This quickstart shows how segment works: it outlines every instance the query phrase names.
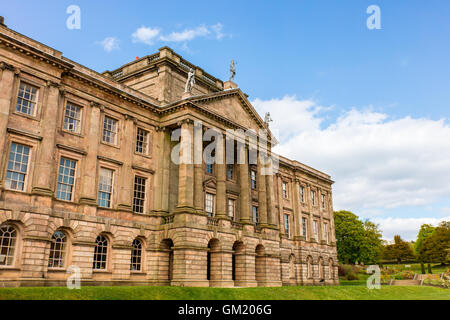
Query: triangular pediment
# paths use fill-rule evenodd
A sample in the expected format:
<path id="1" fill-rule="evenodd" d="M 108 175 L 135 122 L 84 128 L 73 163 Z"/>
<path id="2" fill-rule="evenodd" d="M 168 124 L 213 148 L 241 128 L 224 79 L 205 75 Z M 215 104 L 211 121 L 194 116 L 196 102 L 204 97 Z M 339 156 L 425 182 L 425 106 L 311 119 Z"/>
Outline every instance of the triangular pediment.
<path id="1" fill-rule="evenodd" d="M 266 125 L 249 101 L 247 99 L 244 93 L 238 89 L 226 90 L 221 92 L 198 97 L 191 100 L 193 102 L 212 112 L 221 116 L 233 122 L 238 124 L 242 127 L 248 129 L 252 129 L 257 132 L 261 129 L 267 129 Z"/>

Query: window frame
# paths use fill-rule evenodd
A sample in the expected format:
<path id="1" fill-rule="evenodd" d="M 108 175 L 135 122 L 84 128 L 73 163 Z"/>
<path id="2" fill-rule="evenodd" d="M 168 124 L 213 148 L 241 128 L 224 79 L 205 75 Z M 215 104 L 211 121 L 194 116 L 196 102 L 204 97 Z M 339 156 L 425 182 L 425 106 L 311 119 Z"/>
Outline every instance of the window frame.
<path id="1" fill-rule="evenodd" d="M 206 191 L 205 194 L 205 201 L 204 205 L 205 213 L 206 213 L 208 217 L 214 217 L 216 213 L 216 194 Z M 208 212 L 208 208 L 207 204 L 209 203 L 208 196 L 212 196 L 212 200 L 211 205 L 212 212 Z"/>
<path id="2" fill-rule="evenodd" d="M 20 78 L 18 82 L 16 95 L 16 99 L 14 101 L 14 113 L 20 115 L 27 117 L 33 118 L 37 118 L 38 114 L 38 109 L 42 86 L 37 85 L 36 83 L 27 79 Z M 18 110 L 17 111 L 19 97 L 20 89 L 21 84 L 28 85 L 28 86 L 36 88 L 36 99 L 34 103 L 33 113 L 31 114 L 25 113 Z M 25 100 L 23 97 L 19 99 Z"/>
<path id="3" fill-rule="evenodd" d="M 252 222 L 254 225 L 258 225 L 260 222 L 259 210 L 259 206 L 254 204 L 252 206 Z M 255 219 L 255 212 L 256 214 L 256 222 Z M 256 213 L 255 211 L 256 208 Z"/>
<path id="4" fill-rule="evenodd" d="M 62 118 L 62 130 L 70 134 L 77 135 L 82 135 L 83 128 L 84 106 L 77 102 L 75 102 L 71 99 L 66 99 L 64 103 L 64 106 Z M 66 128 L 66 117 L 67 106 L 70 105 L 73 107 L 79 108 L 79 119 L 77 120 L 79 124 L 78 126 L 78 130 L 76 131 L 72 131 Z"/>
<path id="5" fill-rule="evenodd" d="M 109 237 L 105 234 L 101 233 L 96 237 L 94 251 L 92 269 L 93 272 L 108 272 L 109 268 L 109 262 L 111 254 L 111 241 Z M 106 253 L 98 253 L 97 251 L 98 245 L 98 241 L 99 237 L 101 237 L 105 239 L 107 243 L 106 246 Z M 100 255 L 105 256 L 105 260 L 96 260 L 96 255 L 98 254 L 102 254 Z M 104 268 L 95 268 L 96 262 L 99 263 L 104 263 Z"/>
<path id="6" fill-rule="evenodd" d="M 100 165 L 99 168 L 97 186 L 97 204 L 99 208 L 106 209 L 112 209 L 114 205 L 115 201 L 114 196 L 116 176 L 118 169 L 103 165 Z M 108 170 L 112 172 L 111 184 L 110 201 L 110 206 L 108 207 L 104 207 L 100 205 L 100 198 L 99 196 L 101 191 L 100 190 L 100 180 L 102 168 L 104 170 Z"/>
<path id="7" fill-rule="evenodd" d="M 148 183 L 148 177 L 136 173 L 134 174 L 133 185 L 133 199 L 132 207 L 133 213 L 138 214 L 144 214 L 146 213 L 147 203 L 147 197 L 148 187 L 147 189 Z M 136 196 L 135 198 L 136 190 L 136 180 L 137 178 L 145 180 L 144 181 L 144 192 L 143 190 L 144 198 L 142 199 L 138 199 L 138 200 L 143 202 L 141 206 L 142 208 L 142 212 L 139 212 L 135 211 L 135 204 Z"/>
<path id="8" fill-rule="evenodd" d="M 48 263 L 47 265 L 49 270 L 54 270 L 63 269 L 66 267 L 69 254 L 68 255 L 70 246 L 69 237 L 68 233 L 64 230 L 57 229 L 52 235 L 49 252 Z M 58 266 L 55 267 L 54 264 L 50 265 L 50 263 L 52 255 L 52 245 L 54 244 L 53 239 L 53 238 L 57 232 L 62 233 L 63 233 L 65 237 L 64 246 L 62 250 L 59 250 L 60 254 L 62 251 L 62 258 L 58 259 L 60 260 L 62 265 Z M 53 263 L 55 260 L 55 258 L 53 258 Z"/>
<path id="9" fill-rule="evenodd" d="M 12 139 L 9 142 L 8 155 L 5 161 L 5 167 L 4 184 L 5 190 L 16 192 L 24 193 L 28 193 L 28 188 L 31 166 L 33 154 L 33 146 L 25 142 L 14 139 Z M 9 170 L 8 168 L 13 144 L 18 145 L 29 148 L 29 151 L 26 171 L 25 173 Z M 18 173 L 24 175 L 23 186 L 23 190 L 15 189 L 11 188 L 7 186 L 7 177 L 9 171 Z"/>
<path id="10" fill-rule="evenodd" d="M 15 234 L 13 248 L 13 252 L 11 256 L 11 263 L 7 265 L 8 259 L 8 254 L 11 250 L 11 246 L 8 247 L 7 254 L 2 256 L 6 257 L 5 258 L 5 264 L 1 264 L 0 265 L 0 269 L 12 269 L 16 268 L 19 259 L 18 258 L 20 253 L 21 245 L 21 229 L 15 224 L 8 221 L 4 222 L 5 223 L 0 224 L 0 229 L 6 228 L 9 227 L 13 229 L 14 229 Z M 0 241 L 0 254 L 1 254 L 3 246 L 3 241 Z M 4 237 L 0 237 L 1 240 Z M 0 263 L 2 263 L 2 261 L 0 261 Z"/>
<path id="11" fill-rule="evenodd" d="M 257 177 L 257 170 L 253 169 L 250 170 L 250 175 L 251 189 L 253 190 L 257 190 L 258 185 L 257 182 L 258 184 Z M 253 179 L 253 175 L 254 173 L 254 177 Z"/>
<path id="12" fill-rule="evenodd" d="M 120 125 L 120 119 L 109 114 L 104 113 L 102 118 L 101 135 L 101 142 L 106 145 L 115 147 L 119 147 L 119 143 Z M 107 119 L 110 119 L 116 122 L 116 129 L 114 142 L 112 143 L 104 140 L 105 134 L 105 123 Z M 114 132 L 112 131 L 107 131 L 110 132 Z"/>
<path id="13" fill-rule="evenodd" d="M 143 273 L 145 264 L 143 261 L 145 262 L 144 253 L 145 252 L 144 247 L 144 241 L 138 237 L 133 240 L 132 245 L 131 253 L 130 266 L 130 272 L 133 273 Z M 140 246 L 141 247 L 135 250 L 139 250 L 139 254 L 138 259 L 139 257 L 139 262 L 133 262 L 133 260 L 135 249 L 135 242 L 139 242 Z M 134 264 L 135 265 L 139 265 L 139 269 L 133 269 Z"/>
<path id="14" fill-rule="evenodd" d="M 288 182 L 284 181 L 282 181 L 282 195 L 284 199 L 289 199 L 289 187 Z"/>
<path id="15" fill-rule="evenodd" d="M 150 152 L 150 131 L 146 129 L 145 130 L 142 126 L 138 126 L 136 127 L 135 142 L 135 154 L 137 154 L 143 156 L 149 156 Z M 138 142 L 139 144 L 138 136 L 140 131 L 144 132 L 146 136 L 144 137 L 146 137 L 144 142 L 140 142 L 146 146 L 144 151 L 142 152 L 138 151 Z"/>
<path id="16" fill-rule="evenodd" d="M 227 214 L 229 218 L 231 218 L 232 221 L 236 221 L 236 206 L 237 200 L 233 198 L 228 197 L 227 200 Z M 233 215 L 230 215 L 230 201 L 232 201 L 232 206 L 231 206 L 233 209 Z"/>
<path id="17" fill-rule="evenodd" d="M 61 154 L 59 157 L 59 164 L 57 168 L 57 173 L 56 190 L 56 194 L 55 196 L 57 200 L 61 201 L 70 202 L 74 202 L 75 200 L 76 189 L 78 177 L 78 167 L 79 159 L 69 157 L 65 154 Z M 75 162 L 75 166 L 73 179 L 74 181 L 72 187 L 71 198 L 70 200 L 62 199 L 58 198 L 58 193 L 60 182 L 59 184 L 59 180 L 60 172 L 59 174 L 61 163 L 61 159 L 64 159 Z"/>
<path id="18" fill-rule="evenodd" d="M 308 235 L 308 218 L 306 217 L 302 217 L 302 230 L 303 236 L 305 237 L 305 241 L 307 239 Z"/>
<path id="19" fill-rule="evenodd" d="M 291 234 L 290 219 L 290 214 L 286 213 L 284 213 L 284 224 L 285 234 L 287 238 L 290 238 Z"/>
<path id="20" fill-rule="evenodd" d="M 305 186 L 301 185 L 299 187 L 300 202 L 303 203 L 305 203 L 305 193 L 306 189 Z"/>

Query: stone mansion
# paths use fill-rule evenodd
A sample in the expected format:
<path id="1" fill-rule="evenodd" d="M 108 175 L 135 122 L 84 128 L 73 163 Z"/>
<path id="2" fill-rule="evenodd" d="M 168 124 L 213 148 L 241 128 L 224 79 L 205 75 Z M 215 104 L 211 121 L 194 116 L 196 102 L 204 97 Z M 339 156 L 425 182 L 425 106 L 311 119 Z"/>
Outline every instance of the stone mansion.
<path id="1" fill-rule="evenodd" d="M 280 156 L 276 175 L 262 175 L 262 165 L 249 162 L 250 142 L 244 139 L 236 153 L 244 154 L 244 163 L 176 163 L 170 159 L 173 149 L 179 142 L 172 140 L 172 132 L 180 128 L 193 134 L 196 122 L 201 122 L 204 130 L 211 128 L 223 133 L 228 129 L 267 130 L 267 154 L 276 142 L 266 123 L 255 110 L 244 92 L 232 81 L 223 82 L 187 61 L 168 47 L 163 47 L 156 53 L 135 60 L 113 71 L 98 73 L 64 57 L 62 53 L 14 31 L 0 22 L 0 286 L 64 286 L 75 266 L 81 273 L 81 285 L 156 285 L 233 287 L 338 284 L 337 261 L 332 202 L 332 181 L 330 176 L 301 163 Z M 185 93 L 186 79 L 192 70 L 195 83 L 191 92 Z M 195 144 L 193 150 L 201 153 L 205 144 Z M 181 143 L 192 143 L 181 136 Z"/>

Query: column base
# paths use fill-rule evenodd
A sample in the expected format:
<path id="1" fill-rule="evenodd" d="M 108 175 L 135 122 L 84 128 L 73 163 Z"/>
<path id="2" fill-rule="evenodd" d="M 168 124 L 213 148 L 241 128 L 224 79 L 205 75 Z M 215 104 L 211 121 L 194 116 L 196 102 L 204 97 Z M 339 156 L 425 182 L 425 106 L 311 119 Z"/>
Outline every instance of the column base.
<path id="1" fill-rule="evenodd" d="M 183 279 L 173 279 L 170 283 L 171 286 L 188 287 L 209 287 L 210 285 L 208 280 L 201 280 Z"/>
<path id="2" fill-rule="evenodd" d="M 33 187 L 32 189 L 32 193 L 33 195 L 46 196 L 53 197 L 53 193 L 54 194 L 52 190 L 47 188 L 37 187 Z"/>
<path id="3" fill-rule="evenodd" d="M 258 286 L 258 282 L 257 284 L 256 280 L 235 280 L 234 282 L 234 286 L 237 287 L 256 287 Z"/>
<path id="4" fill-rule="evenodd" d="M 189 213 L 196 214 L 197 212 L 195 208 L 190 206 L 177 206 L 174 211 L 175 214 L 180 213 Z"/>
<path id="5" fill-rule="evenodd" d="M 97 206 L 97 203 L 96 199 L 88 198 L 80 198 L 79 203 L 80 204 L 82 205 Z"/>
<path id="6" fill-rule="evenodd" d="M 233 288 L 234 286 L 234 281 L 232 280 L 210 280 L 209 282 L 209 286 L 212 287 L 230 288 Z"/>

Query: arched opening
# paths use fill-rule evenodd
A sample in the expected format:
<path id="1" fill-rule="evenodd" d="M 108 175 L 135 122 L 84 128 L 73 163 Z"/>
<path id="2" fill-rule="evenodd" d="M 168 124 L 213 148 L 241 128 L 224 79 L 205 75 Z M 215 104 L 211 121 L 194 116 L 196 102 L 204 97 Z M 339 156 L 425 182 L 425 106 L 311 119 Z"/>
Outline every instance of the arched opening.
<path id="1" fill-rule="evenodd" d="M 264 281 L 266 280 L 266 263 L 265 250 L 264 246 L 260 244 L 256 247 L 255 252 L 255 278 L 259 286 L 264 285 Z"/>
<path id="2" fill-rule="evenodd" d="M 220 241 L 217 239 L 211 239 L 208 244 L 207 259 L 207 280 L 212 281 L 221 280 L 221 266 L 220 245 Z"/>
<path id="3" fill-rule="evenodd" d="M 295 257 L 292 253 L 289 259 L 289 279 L 291 284 L 295 284 L 296 280 L 296 274 L 295 261 Z"/>
<path id="4" fill-rule="evenodd" d="M 307 258 L 307 277 L 308 279 L 312 279 L 313 277 L 312 263 L 312 259 L 309 255 Z"/>
<path id="5" fill-rule="evenodd" d="M 10 224 L 4 224 L 0 226 L 0 265 L 5 266 L 13 266 L 15 262 L 16 251 L 17 247 L 17 241 L 18 233 L 17 229 L 14 225 Z"/>
<path id="6" fill-rule="evenodd" d="M 166 280 L 170 282 L 173 278 L 173 259 L 174 261 L 173 252 L 173 241 L 170 239 L 165 239 L 161 241 L 160 249 L 161 251 L 161 257 L 160 261 L 161 263 L 160 268 L 161 280 Z"/>
<path id="7" fill-rule="evenodd" d="M 235 286 L 238 281 L 244 280 L 245 264 L 245 247 L 242 241 L 236 241 L 233 246 L 232 265 L 232 280 L 235 281 Z"/>
<path id="8" fill-rule="evenodd" d="M 319 267 L 319 278 L 322 282 L 324 279 L 324 264 L 323 259 L 321 256 L 319 259 L 318 269 Z"/>
<path id="9" fill-rule="evenodd" d="M 333 259 L 330 258 L 329 261 L 329 279 L 333 280 L 334 278 L 334 270 Z"/>

